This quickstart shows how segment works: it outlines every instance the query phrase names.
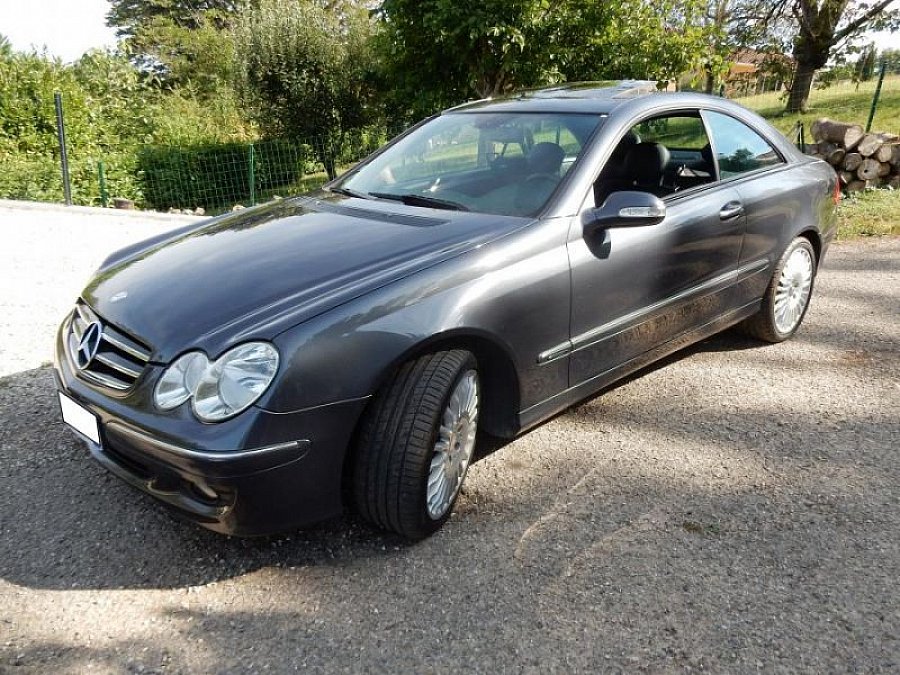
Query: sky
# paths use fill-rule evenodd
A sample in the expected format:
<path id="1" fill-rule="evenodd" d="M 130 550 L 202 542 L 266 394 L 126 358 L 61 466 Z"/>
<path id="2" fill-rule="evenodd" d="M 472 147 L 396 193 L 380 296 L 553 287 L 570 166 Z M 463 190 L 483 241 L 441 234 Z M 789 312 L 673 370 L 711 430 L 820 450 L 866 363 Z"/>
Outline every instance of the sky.
<path id="1" fill-rule="evenodd" d="M 77 60 L 88 48 L 114 46 L 116 41 L 114 30 L 106 27 L 106 15 L 110 9 L 107 0 L 0 0 L 0 34 L 6 35 L 15 50 L 28 50 L 34 46 L 40 51 L 45 45 L 50 55 L 59 57 L 66 62 Z"/>
<path id="2" fill-rule="evenodd" d="M 109 10 L 108 0 L 0 0 L 0 33 L 7 36 L 16 50 L 28 50 L 33 47 L 41 50 L 46 47 L 50 55 L 59 57 L 65 62 L 74 61 L 90 48 L 112 46 L 116 43 L 114 31 L 105 25 L 105 17 Z M 879 49 L 900 48 L 900 33 L 874 33 L 870 36 Z"/>

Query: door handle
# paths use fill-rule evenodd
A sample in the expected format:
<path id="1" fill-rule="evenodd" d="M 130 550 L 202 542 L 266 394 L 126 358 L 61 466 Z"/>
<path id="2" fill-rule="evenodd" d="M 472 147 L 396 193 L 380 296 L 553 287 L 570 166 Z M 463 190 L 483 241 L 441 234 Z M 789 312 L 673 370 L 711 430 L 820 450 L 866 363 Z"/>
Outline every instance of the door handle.
<path id="1" fill-rule="evenodd" d="M 731 220 L 741 216 L 744 214 L 744 205 L 739 201 L 732 201 L 725 204 L 721 209 L 719 213 L 720 220 L 725 221 Z"/>

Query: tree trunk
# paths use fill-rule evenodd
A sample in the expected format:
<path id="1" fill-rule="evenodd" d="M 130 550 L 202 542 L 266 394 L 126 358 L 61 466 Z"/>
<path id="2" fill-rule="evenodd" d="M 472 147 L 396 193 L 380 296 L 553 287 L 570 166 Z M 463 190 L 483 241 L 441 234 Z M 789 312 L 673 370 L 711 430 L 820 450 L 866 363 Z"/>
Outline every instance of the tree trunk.
<path id="1" fill-rule="evenodd" d="M 798 61 L 786 109 L 788 113 L 806 112 L 808 100 L 812 84 L 816 69 L 810 65 L 806 63 Z"/>
<path id="2" fill-rule="evenodd" d="M 712 95 L 715 87 L 715 76 L 711 70 L 707 72 L 706 77 L 705 90 L 706 95 Z"/>

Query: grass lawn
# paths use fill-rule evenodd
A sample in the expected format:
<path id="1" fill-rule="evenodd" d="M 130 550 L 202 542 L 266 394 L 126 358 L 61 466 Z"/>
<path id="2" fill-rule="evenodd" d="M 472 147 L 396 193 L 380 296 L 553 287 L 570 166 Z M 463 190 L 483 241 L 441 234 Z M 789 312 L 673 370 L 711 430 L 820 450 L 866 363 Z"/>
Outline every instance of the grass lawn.
<path id="1" fill-rule="evenodd" d="M 791 115 L 784 114 L 785 100 L 781 92 L 773 92 L 737 99 L 739 103 L 758 112 L 789 137 L 793 138 L 794 129 L 798 120 L 802 120 L 806 127 L 808 143 L 813 141 L 808 132 L 810 124 L 818 118 L 825 117 L 840 121 L 860 124 L 865 128 L 876 86 L 876 79 L 857 86 L 850 82 L 842 82 L 825 89 L 814 89 L 811 93 L 808 113 Z M 872 130 L 900 134 L 900 75 L 893 75 L 885 78 Z"/>
<path id="2" fill-rule="evenodd" d="M 847 239 L 868 236 L 900 235 L 900 191 L 883 189 L 857 193 L 851 197 L 844 198 L 839 208 L 839 220 L 838 239 Z"/>

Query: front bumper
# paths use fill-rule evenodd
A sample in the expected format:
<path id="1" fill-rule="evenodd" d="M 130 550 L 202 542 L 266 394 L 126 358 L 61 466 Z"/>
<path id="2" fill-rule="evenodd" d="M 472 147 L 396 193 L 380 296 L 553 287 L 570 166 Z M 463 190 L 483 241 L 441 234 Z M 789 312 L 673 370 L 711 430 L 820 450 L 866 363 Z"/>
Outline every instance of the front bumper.
<path id="1" fill-rule="evenodd" d="M 148 374 L 127 397 L 114 397 L 76 377 L 58 339 L 54 371 L 59 390 L 94 414 L 99 422 L 100 444 L 82 436 L 94 458 L 122 480 L 159 500 L 181 517 L 220 533 L 244 536 L 281 532 L 336 516 L 342 511 L 342 474 L 346 450 L 366 399 L 347 401 L 289 413 L 274 413 L 256 407 L 220 424 L 210 425 L 194 420 L 188 410 L 177 410 L 170 414 L 156 413 L 148 403 L 151 394 Z"/>

